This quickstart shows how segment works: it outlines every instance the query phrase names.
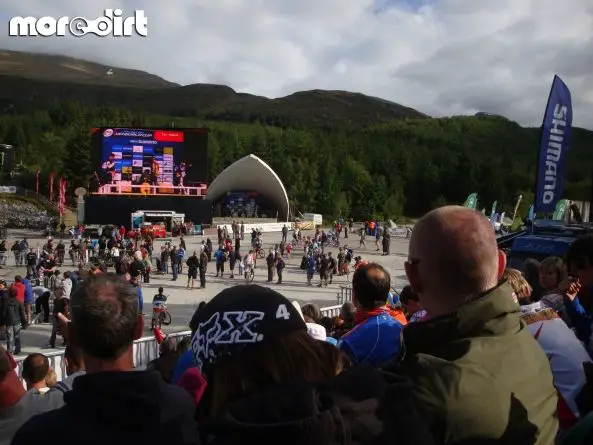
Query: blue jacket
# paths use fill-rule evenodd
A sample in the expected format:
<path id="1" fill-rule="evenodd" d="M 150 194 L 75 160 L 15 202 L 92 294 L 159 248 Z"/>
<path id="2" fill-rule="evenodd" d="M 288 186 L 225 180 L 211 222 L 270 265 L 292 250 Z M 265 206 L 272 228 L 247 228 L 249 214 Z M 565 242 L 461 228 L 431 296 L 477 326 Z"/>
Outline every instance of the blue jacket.
<path id="1" fill-rule="evenodd" d="M 396 358 L 400 351 L 400 336 L 403 326 L 386 311 L 381 314 L 369 317 L 368 319 L 358 324 L 349 332 L 342 337 L 338 345 L 340 349 L 348 355 L 355 364 L 367 364 L 375 366 L 383 364 Z"/>
<path id="2" fill-rule="evenodd" d="M 33 292 L 33 287 L 29 280 L 24 278 L 23 278 L 22 282 L 25 286 L 25 296 L 24 303 L 27 304 L 33 303 L 34 299 Z"/>
<path id="3" fill-rule="evenodd" d="M 568 297 L 564 297 L 565 309 L 568 316 L 576 332 L 576 335 L 579 340 L 584 343 L 586 348 L 587 348 L 591 354 L 591 343 L 593 331 L 592 327 L 593 319 L 593 315 L 591 312 L 587 312 L 581 303 L 578 297 L 571 301 Z M 593 296 L 590 293 L 590 298 Z"/>
<path id="4" fill-rule="evenodd" d="M 314 257 L 312 256 L 308 258 L 307 271 L 309 273 L 315 273 L 316 267 L 316 262 Z"/>

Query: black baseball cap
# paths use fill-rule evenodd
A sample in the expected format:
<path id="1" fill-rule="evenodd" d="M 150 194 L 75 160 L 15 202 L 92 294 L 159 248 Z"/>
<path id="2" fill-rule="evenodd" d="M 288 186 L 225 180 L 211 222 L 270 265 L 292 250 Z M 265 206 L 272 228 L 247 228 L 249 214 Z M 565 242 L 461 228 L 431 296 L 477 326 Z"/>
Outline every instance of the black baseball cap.
<path id="1" fill-rule="evenodd" d="M 237 285 L 222 291 L 203 307 L 197 318 L 197 329 L 192 340 L 192 347 L 194 358 L 199 369 L 206 375 L 210 368 L 223 358 L 249 347 L 263 342 L 280 334 L 286 334 L 297 331 L 307 332 L 306 324 L 297 310 L 287 298 L 272 289 L 256 285 Z"/>

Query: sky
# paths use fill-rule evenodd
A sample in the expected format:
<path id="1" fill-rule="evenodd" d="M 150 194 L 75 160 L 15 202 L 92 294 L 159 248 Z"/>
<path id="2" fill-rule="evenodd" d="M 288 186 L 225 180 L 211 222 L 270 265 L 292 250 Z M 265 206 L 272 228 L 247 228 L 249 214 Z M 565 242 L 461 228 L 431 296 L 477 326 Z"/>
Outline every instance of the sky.
<path id="1" fill-rule="evenodd" d="M 593 129 L 593 0 L 190 0 L 3 0 L 0 8 L 0 48 L 64 54 L 114 66 L 144 70 L 180 84 L 203 83 L 226 84 L 237 91 L 272 97 L 281 97 L 297 91 L 315 89 L 347 90 L 379 97 L 411 107 L 433 116 L 471 114 L 480 111 L 503 115 L 524 125 L 540 125 L 554 73 L 559 74 L 572 91 L 575 125 Z M 99 18 L 105 8 L 123 8 L 123 16 L 133 15 L 135 9 L 143 9 L 148 19 L 148 37 L 8 37 L 8 19 L 14 16 Z"/>

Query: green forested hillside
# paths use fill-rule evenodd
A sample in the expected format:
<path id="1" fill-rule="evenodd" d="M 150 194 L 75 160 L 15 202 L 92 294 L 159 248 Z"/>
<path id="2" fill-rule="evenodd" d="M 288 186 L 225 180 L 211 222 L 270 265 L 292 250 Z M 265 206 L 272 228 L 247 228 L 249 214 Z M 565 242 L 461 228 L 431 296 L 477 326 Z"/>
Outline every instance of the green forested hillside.
<path id="1" fill-rule="evenodd" d="M 488 207 L 496 199 L 504 210 L 511 211 L 518 193 L 525 194 L 523 213 L 532 199 L 539 130 L 523 128 L 503 118 L 487 117 L 417 118 L 366 126 L 336 125 L 323 129 L 315 125 L 293 129 L 255 124 L 136 114 L 125 109 L 88 107 L 72 103 L 61 103 L 48 108 L 20 115 L 0 115 L 0 143 L 12 144 L 19 149 L 17 156 L 32 174 L 39 169 L 46 175 L 51 171 L 64 173 L 72 187 L 88 185 L 92 168 L 90 161 L 90 126 L 169 126 L 173 124 L 177 127 L 207 126 L 211 130 L 209 140 L 210 180 L 232 162 L 251 152 L 269 163 L 284 181 L 294 208 L 302 212 L 316 212 L 329 215 L 347 214 L 356 218 L 416 216 L 444 203 L 461 203 L 471 191 L 479 194 L 479 207 Z M 566 198 L 588 199 L 593 161 L 593 132 L 575 130 L 567 171 Z M 22 176 L 30 187 L 34 187 L 34 176 Z"/>
<path id="2" fill-rule="evenodd" d="M 21 52 L 0 49 L 0 76 L 11 76 L 4 81 L 10 83 L 11 79 L 25 79 L 41 81 L 51 80 L 64 84 L 73 83 L 82 84 L 88 87 L 96 85 L 104 85 L 112 87 L 122 87 L 152 89 L 160 89 L 180 86 L 179 85 L 165 80 L 155 75 L 142 71 L 113 67 L 60 55 Z"/>

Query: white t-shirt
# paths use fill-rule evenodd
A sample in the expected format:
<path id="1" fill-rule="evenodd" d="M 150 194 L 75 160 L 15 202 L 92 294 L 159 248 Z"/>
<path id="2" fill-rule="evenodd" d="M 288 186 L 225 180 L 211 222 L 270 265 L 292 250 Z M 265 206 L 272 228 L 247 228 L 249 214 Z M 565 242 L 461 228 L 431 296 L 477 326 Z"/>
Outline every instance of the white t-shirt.
<path id="1" fill-rule="evenodd" d="M 61 284 L 62 296 L 68 298 L 71 296 L 72 286 L 73 288 L 72 282 L 70 278 L 66 278 L 61 281 Z"/>
<path id="2" fill-rule="evenodd" d="M 43 286 L 36 286 L 32 288 L 33 293 L 38 297 L 42 296 L 44 293 L 49 292 L 51 291 Z"/>
<path id="3" fill-rule="evenodd" d="M 558 315 L 551 308 L 544 311 L 525 311 L 526 306 L 522 306 L 522 319 L 527 325 L 529 331 L 539 343 L 549 359 L 554 378 L 553 384 L 577 419 L 579 414 L 575 399 L 586 383 L 586 378 L 583 367 L 583 363 L 593 361 L 582 344 L 577 338 L 574 333 Z M 550 319 L 545 316 L 550 315 Z"/>

